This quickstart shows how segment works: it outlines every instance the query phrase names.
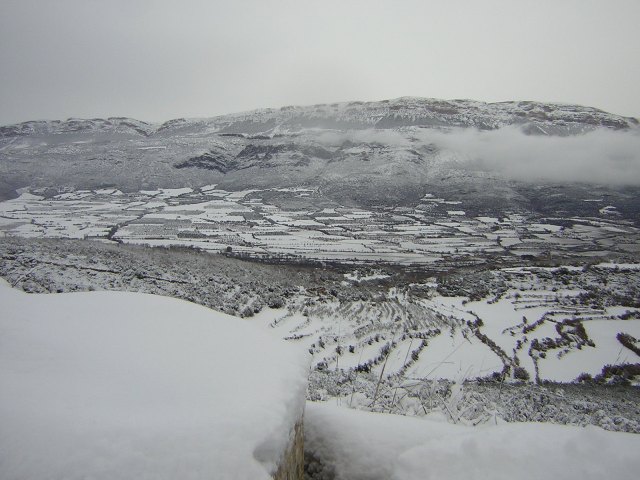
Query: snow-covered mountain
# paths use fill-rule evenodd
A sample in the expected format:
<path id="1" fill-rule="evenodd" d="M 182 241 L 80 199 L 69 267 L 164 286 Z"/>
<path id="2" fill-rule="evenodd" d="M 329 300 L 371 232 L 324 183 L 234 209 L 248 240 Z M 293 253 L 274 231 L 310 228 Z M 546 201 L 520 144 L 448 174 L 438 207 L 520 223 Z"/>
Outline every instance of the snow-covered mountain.
<path id="1" fill-rule="evenodd" d="M 541 175 L 513 168 L 515 175 L 504 175 L 503 163 L 491 164 L 495 157 L 517 156 L 518 152 L 533 151 L 527 144 L 537 138 L 572 139 L 585 137 L 587 152 L 592 144 L 600 145 L 597 135 L 621 135 L 607 141 L 619 144 L 624 132 L 636 139 L 640 130 L 639 121 L 582 106 L 525 102 L 486 103 L 466 100 L 440 100 L 405 97 L 394 100 L 375 102 L 354 102 L 259 110 L 204 119 L 177 119 L 156 125 L 125 118 L 27 122 L 0 128 L 0 198 L 14 197 L 16 189 L 32 186 L 90 188 L 113 186 L 126 191 L 160 187 L 196 187 L 213 183 L 229 189 L 315 186 L 328 201 L 354 205 L 399 205 L 415 202 L 427 192 L 465 202 L 468 209 L 484 212 L 505 207 L 538 211 L 548 211 L 549 202 L 540 202 L 540 186 L 554 185 L 542 195 L 551 201 L 551 211 L 557 208 L 552 199 L 562 195 L 561 209 L 580 212 L 585 195 L 610 195 L 616 198 L 618 211 L 637 212 L 638 191 L 622 170 L 612 184 L 623 184 L 623 190 L 602 182 L 599 173 L 567 165 L 565 169 L 577 171 L 576 182 L 551 182 L 544 180 L 545 172 L 554 170 L 556 165 L 540 165 Z M 476 159 L 475 151 L 488 144 L 494 147 Z M 554 147 L 547 142 L 539 155 Z M 625 157 L 626 151 L 611 154 Z"/>

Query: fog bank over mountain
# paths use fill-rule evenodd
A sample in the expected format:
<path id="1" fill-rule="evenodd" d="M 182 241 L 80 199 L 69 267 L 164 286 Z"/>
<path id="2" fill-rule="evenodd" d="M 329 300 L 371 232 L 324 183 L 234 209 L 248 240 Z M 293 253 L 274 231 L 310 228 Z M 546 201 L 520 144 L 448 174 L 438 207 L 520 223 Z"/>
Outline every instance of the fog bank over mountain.
<path id="1" fill-rule="evenodd" d="M 436 148 L 447 153 L 447 157 L 460 167 L 476 171 L 491 172 L 512 180 L 538 182 L 538 181 L 591 183 L 613 185 L 640 185 L 640 130 L 616 130 L 598 129 L 580 135 L 566 136 L 533 135 L 516 126 L 507 126 L 494 130 L 487 130 L 456 128 L 446 131 L 432 129 L 412 132 L 373 129 L 342 132 L 326 132 L 319 135 L 318 141 L 329 147 L 336 147 L 348 142 L 356 144 L 369 144 L 408 149 Z"/>
<path id="2" fill-rule="evenodd" d="M 509 179 L 524 181 L 574 182 L 619 185 L 640 185 L 640 135 L 638 131 L 625 131 L 595 130 L 582 135 L 565 137 L 553 136 L 528 135 L 516 127 L 506 127 L 495 131 L 457 130 L 450 133 L 429 132 L 424 140 L 431 140 L 438 146 L 457 152 L 467 158 L 467 163 L 471 168 L 499 173 Z"/>

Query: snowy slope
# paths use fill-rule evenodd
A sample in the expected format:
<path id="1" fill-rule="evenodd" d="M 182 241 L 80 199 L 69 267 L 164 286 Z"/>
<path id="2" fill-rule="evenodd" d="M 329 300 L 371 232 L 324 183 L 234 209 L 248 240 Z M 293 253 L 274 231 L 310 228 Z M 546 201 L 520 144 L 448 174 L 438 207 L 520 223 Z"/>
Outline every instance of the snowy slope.
<path id="1" fill-rule="evenodd" d="M 607 432 L 596 427 L 585 428 L 529 423 L 489 425 L 475 428 L 393 415 L 357 411 L 326 404 L 309 403 L 306 410 L 306 447 L 309 453 L 307 460 L 309 475 L 311 479 L 334 478 L 338 480 L 381 480 L 385 479 L 424 480 L 432 479 L 463 480 L 473 479 L 538 480 L 543 478 L 566 479 L 635 479 L 640 468 L 640 436 L 626 433 Z"/>
<path id="2" fill-rule="evenodd" d="M 4 479 L 86 478 L 101 479 L 232 479 L 252 479 L 269 478 L 287 445 L 291 429 L 302 413 L 306 380 L 305 358 L 298 348 L 289 346 L 237 318 L 178 300 L 142 294 L 103 292 L 51 295 L 28 295 L 10 288 L 4 281 L 0 286 L 0 342 L 0 476 Z"/>

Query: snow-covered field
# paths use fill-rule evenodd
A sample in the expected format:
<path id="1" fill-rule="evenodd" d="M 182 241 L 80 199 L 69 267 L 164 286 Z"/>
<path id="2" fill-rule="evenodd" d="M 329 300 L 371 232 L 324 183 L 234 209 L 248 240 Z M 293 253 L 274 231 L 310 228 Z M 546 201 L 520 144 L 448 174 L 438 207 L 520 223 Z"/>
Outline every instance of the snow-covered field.
<path id="1" fill-rule="evenodd" d="M 288 345 L 254 324 L 180 300 L 137 293 L 109 292 L 28 295 L 10 287 L 0 279 L 0 335 L 0 477 L 4 479 L 215 479 L 269 479 L 277 466 L 290 441 L 293 428 L 303 413 L 308 360 L 300 347 Z"/>
<path id="2" fill-rule="evenodd" d="M 56 195 L 45 196 L 46 189 L 23 192 L 20 197 L 0 203 L 0 235 L 39 238 L 90 238 L 156 246 L 192 246 L 210 252 L 224 251 L 229 247 L 237 254 L 258 258 L 282 258 L 353 263 L 376 263 L 437 266 L 443 270 L 456 263 L 482 263 L 489 257 L 497 256 L 515 261 L 523 255 L 539 255 L 551 248 L 556 255 L 580 256 L 591 249 L 605 254 L 613 250 L 626 256 L 638 250 L 638 229 L 627 222 L 608 219 L 571 219 L 572 226 L 566 226 L 567 219 L 530 218 L 516 213 L 497 218 L 468 216 L 464 211 L 444 209 L 451 202 L 428 199 L 429 207 L 426 211 L 424 205 L 369 210 L 338 205 L 331 208 L 313 208 L 313 201 L 324 203 L 317 190 L 295 189 L 251 189 L 232 192 L 209 185 L 199 189 L 181 188 L 146 190 L 126 194 L 116 189 L 78 190 L 65 189 Z M 286 207 L 268 200 L 273 195 L 286 202 L 299 201 L 305 194 L 306 208 Z"/>

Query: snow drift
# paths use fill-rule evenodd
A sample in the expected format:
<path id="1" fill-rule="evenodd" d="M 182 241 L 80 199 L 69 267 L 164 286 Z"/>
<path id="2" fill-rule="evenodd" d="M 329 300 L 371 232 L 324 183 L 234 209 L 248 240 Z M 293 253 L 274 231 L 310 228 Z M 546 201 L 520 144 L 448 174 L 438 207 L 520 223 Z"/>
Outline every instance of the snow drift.
<path id="1" fill-rule="evenodd" d="M 536 480 L 543 478 L 566 479 L 635 479 L 640 468 L 640 436 L 627 433 L 609 432 L 596 427 L 583 428 L 548 424 L 522 423 L 477 427 L 469 427 L 429 420 L 352 410 L 331 405 L 308 402 L 305 416 L 309 479 L 330 478 L 356 480 L 383 480 L 387 479 L 420 480 L 436 479 L 461 480 L 475 479 Z"/>
<path id="2" fill-rule="evenodd" d="M 288 444 L 293 427 L 302 414 L 306 381 L 306 364 L 301 351 L 236 318 L 176 299 L 135 293 L 101 292 L 43 295 L 29 295 L 12 289 L 0 280 L 0 343 L 0 477 L 7 479 L 29 478 L 156 479 L 253 479 L 270 478 Z"/>

